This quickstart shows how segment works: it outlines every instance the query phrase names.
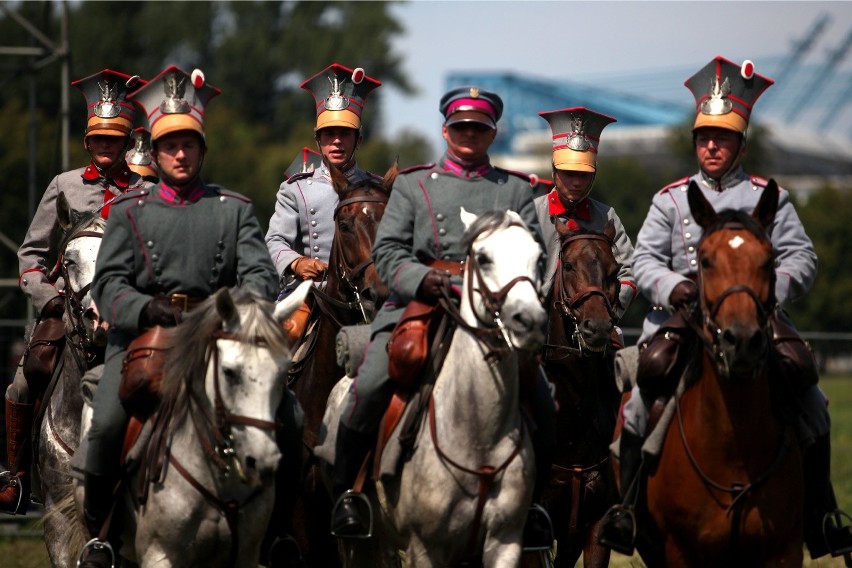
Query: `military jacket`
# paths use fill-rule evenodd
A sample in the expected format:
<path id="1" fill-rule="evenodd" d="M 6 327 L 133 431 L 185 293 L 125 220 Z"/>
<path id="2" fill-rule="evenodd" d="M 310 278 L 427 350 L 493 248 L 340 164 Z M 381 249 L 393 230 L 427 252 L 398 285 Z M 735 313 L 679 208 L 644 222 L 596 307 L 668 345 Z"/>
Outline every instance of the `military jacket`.
<path id="1" fill-rule="evenodd" d="M 573 218 L 582 229 L 603 233 L 608 221 L 612 221 L 615 229 L 615 235 L 613 243 L 613 253 L 619 265 L 618 275 L 620 283 L 619 296 L 619 306 L 614 306 L 617 317 L 621 318 L 636 296 L 637 288 L 632 272 L 632 264 L 633 246 L 618 215 L 613 208 L 599 201 L 587 197 L 578 204 L 576 213 L 569 217 L 555 189 L 548 194 L 535 198 L 535 205 L 547 253 L 547 263 L 542 288 L 542 296 L 547 296 L 553 285 L 561 250 L 560 239 L 555 227 L 556 218 L 566 223 Z"/>
<path id="2" fill-rule="evenodd" d="M 31 299 L 36 310 L 40 311 L 46 302 L 64 290 L 64 282 L 59 275 L 52 284 L 51 274 L 55 269 L 60 251 L 56 249 L 58 245 L 59 220 L 57 214 L 57 201 L 59 193 L 63 192 L 73 210 L 80 212 L 100 211 L 105 218 L 113 200 L 126 191 L 149 187 L 153 185 L 128 168 L 127 163 L 114 178 L 103 178 L 91 162 L 87 167 L 68 171 L 54 177 L 48 186 L 39 204 L 24 240 L 18 251 L 19 267 L 19 286 Z"/>
<path id="3" fill-rule="evenodd" d="M 513 210 L 519 214 L 541 244 L 541 236 L 532 196 L 532 189 L 528 177 L 484 164 L 473 170 L 465 170 L 445 154 L 439 163 L 415 167 L 401 172 L 396 179 L 377 234 L 373 249 L 373 256 L 379 276 L 393 293 L 382 309 L 406 304 L 414 297 L 423 278 L 430 269 L 425 263 L 434 259 L 461 261 L 468 255 L 463 240 L 465 228 L 460 216 L 462 206 L 470 213 L 480 214 L 495 210 Z"/>
<path id="4" fill-rule="evenodd" d="M 266 237 L 266 244 L 279 276 L 284 278 L 287 269 L 293 261 L 302 256 L 313 257 L 328 263 L 335 229 L 334 212 L 339 200 L 338 195 L 332 185 L 328 167 L 324 164 L 312 172 L 294 175 L 281 184 L 277 193 L 275 211 L 270 221 Z M 372 174 L 353 166 L 344 172 L 351 183 L 370 178 Z"/>
<path id="5" fill-rule="evenodd" d="M 149 189 L 130 193 L 114 202 L 98 257 L 92 293 L 103 317 L 113 326 L 131 334 L 137 333 L 140 314 L 153 295 L 185 294 L 193 298 L 205 298 L 222 287 L 247 286 L 273 300 L 277 292 L 277 278 L 250 200 L 244 196 L 216 185 L 200 184 L 183 197 L 163 182 Z"/>
<path id="6" fill-rule="evenodd" d="M 633 263 L 633 267 L 639 289 L 653 304 L 670 309 L 669 296 L 677 284 L 697 274 L 697 248 L 703 232 L 691 214 L 687 197 L 687 189 L 690 181 L 695 180 L 704 195 L 717 211 L 735 209 L 751 214 L 754 209 L 767 182 L 764 178 L 747 175 L 739 168 L 717 183 L 701 172 L 689 178 L 684 178 L 665 187 L 654 196 L 649 212 L 638 235 Z M 807 235 L 786 190 L 780 189 L 779 202 L 770 237 L 776 257 L 776 298 L 782 304 L 801 296 L 809 290 L 815 278 L 817 266 L 817 257 L 810 239 Z"/>

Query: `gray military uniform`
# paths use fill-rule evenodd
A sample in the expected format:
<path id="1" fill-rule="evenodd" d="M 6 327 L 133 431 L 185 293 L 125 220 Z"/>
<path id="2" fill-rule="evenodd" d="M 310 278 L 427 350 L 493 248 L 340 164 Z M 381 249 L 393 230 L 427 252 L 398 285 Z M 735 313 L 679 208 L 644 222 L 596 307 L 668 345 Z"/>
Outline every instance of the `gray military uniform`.
<path id="1" fill-rule="evenodd" d="M 716 210 L 735 209 L 751 214 L 767 182 L 762 178 L 747 175 L 739 168 L 723 178 L 720 185 L 700 172 L 689 178 L 684 178 L 665 187 L 654 196 L 649 212 L 638 236 L 633 261 L 633 268 L 639 289 L 653 305 L 663 308 L 650 311 L 644 325 L 641 341 L 646 341 L 669 315 L 669 296 L 676 285 L 697 273 L 697 248 L 703 232 L 692 216 L 687 199 L 687 189 L 690 181 L 696 181 L 702 192 Z M 778 209 L 771 232 L 771 240 L 776 257 L 776 298 L 781 305 L 806 293 L 814 282 L 817 266 L 817 257 L 810 239 L 807 235 L 786 190 L 780 189 Z"/>
<path id="2" fill-rule="evenodd" d="M 435 259 L 461 261 L 468 255 L 462 240 L 465 228 L 460 216 L 461 207 L 474 214 L 497 210 L 515 210 L 541 242 L 539 227 L 528 178 L 493 167 L 487 164 L 473 171 L 464 170 L 445 155 L 440 162 L 403 171 L 397 177 L 372 250 L 378 274 L 392 292 L 372 323 L 372 337 L 363 362 L 352 385 L 341 420 L 348 428 L 366 433 L 374 432 L 393 392 L 388 376 L 388 359 L 386 345 L 392 331 L 408 302 L 415 298 L 421 282 L 430 269 L 425 263 Z M 461 280 L 456 278 L 454 283 L 461 286 Z"/>
<path id="3" fill-rule="evenodd" d="M 614 306 L 618 318 L 620 319 L 635 297 L 637 289 L 632 272 L 632 264 L 633 246 L 614 208 L 594 199 L 588 198 L 589 220 L 573 217 L 582 229 L 603 233 L 608 221 L 612 221 L 615 229 L 613 248 L 615 259 L 619 264 L 619 306 Z M 557 218 L 566 223 L 569 218 L 561 213 L 562 207 L 557 193 L 554 189 L 548 194 L 535 198 L 535 206 L 547 252 L 547 263 L 542 288 L 542 296 L 547 297 L 553 285 L 561 250 L 560 245 L 560 237 L 556 230 L 554 222 Z"/>
<path id="4" fill-rule="evenodd" d="M 249 198 L 214 185 L 201 184 L 185 200 L 166 186 L 160 184 L 148 190 L 133 192 L 116 201 L 112 209 L 98 257 L 92 293 L 104 318 L 110 323 L 105 369 L 93 403 L 93 417 L 85 471 L 99 475 L 112 475 L 116 473 L 127 415 L 118 399 L 121 365 L 128 343 L 140 333 L 139 320 L 146 305 L 154 295 L 180 293 L 195 298 L 206 298 L 222 287 L 246 286 L 273 300 L 277 291 L 277 279 Z"/>
<path id="5" fill-rule="evenodd" d="M 126 163 L 115 179 L 101 177 L 93 165 L 65 172 L 54 177 L 46 189 L 18 253 L 19 263 L 20 287 L 32 300 L 36 311 L 40 312 L 46 302 L 64 290 L 64 281 L 59 277 L 54 287 L 48 278 L 58 258 L 56 236 L 59 226 L 56 209 L 56 204 L 59 193 L 63 192 L 73 210 L 80 212 L 97 211 L 125 191 L 150 187 L 152 184 L 130 170 Z"/>
<path id="6" fill-rule="evenodd" d="M 280 278 L 285 279 L 291 275 L 287 270 L 291 263 L 298 258 L 304 256 L 319 259 L 328 263 L 335 229 L 334 212 L 339 200 L 337 194 L 332 185 L 328 168 L 324 165 L 310 173 L 296 174 L 280 185 L 277 193 L 275 211 L 270 221 L 266 237 L 267 248 Z M 372 175 L 354 166 L 344 172 L 351 184 L 368 178 Z"/>

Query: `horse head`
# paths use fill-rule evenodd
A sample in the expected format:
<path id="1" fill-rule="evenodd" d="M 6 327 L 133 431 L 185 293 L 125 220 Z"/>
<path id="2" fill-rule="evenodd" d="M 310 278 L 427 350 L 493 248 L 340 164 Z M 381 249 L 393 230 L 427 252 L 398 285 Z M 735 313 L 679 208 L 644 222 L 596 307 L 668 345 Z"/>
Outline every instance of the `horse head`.
<path id="1" fill-rule="evenodd" d="M 91 295 L 91 286 L 94 279 L 96 260 L 106 224 L 105 220 L 97 212 L 79 212 L 72 210 L 64 192 L 60 192 L 57 199 L 57 216 L 64 235 L 59 247 L 60 253 L 59 268 L 65 281 L 66 301 L 66 311 L 70 316 L 69 323 L 71 335 L 77 335 L 75 342 L 80 342 L 80 347 L 87 351 L 94 346 L 103 347 L 106 343 L 105 329 L 100 325 L 100 316 Z"/>
<path id="2" fill-rule="evenodd" d="M 338 294 L 344 301 L 353 301 L 358 304 L 365 319 L 370 321 L 389 294 L 389 290 L 380 280 L 372 258 L 372 248 L 399 166 L 395 162 L 381 179 L 372 176 L 351 184 L 343 173 L 335 168 L 331 168 L 332 183 L 340 199 L 334 213 L 335 231 L 326 291 L 330 295 Z"/>
<path id="3" fill-rule="evenodd" d="M 573 230 L 557 219 L 555 227 L 560 237 L 560 251 L 559 264 L 552 289 L 554 310 L 551 317 L 559 319 L 567 343 L 576 345 L 580 352 L 602 353 L 608 346 L 616 317 L 615 310 L 618 300 L 619 282 L 618 275 L 619 267 L 613 252 L 613 240 L 615 236 L 615 226 L 610 220 L 602 233 L 579 229 Z"/>
<path id="4" fill-rule="evenodd" d="M 547 316 L 540 300 L 541 266 L 542 249 L 518 214 L 513 211 L 494 211 L 477 216 L 461 208 L 461 218 L 466 228 L 465 241 L 468 251 L 460 313 L 469 325 L 501 334 L 508 347 L 535 351 L 544 344 L 544 332 Z"/>
<path id="5" fill-rule="evenodd" d="M 706 333 L 710 340 L 719 365 L 724 374 L 732 376 L 751 376 L 766 358 L 769 349 L 768 318 L 775 304 L 774 290 L 775 278 L 773 247 L 768 237 L 778 207 L 779 191 L 775 180 L 769 180 L 751 216 L 739 211 L 727 210 L 717 213 L 704 196 L 695 182 L 691 182 L 688 191 L 689 205 L 694 218 L 704 231 L 698 249 L 698 281 L 702 314 Z"/>

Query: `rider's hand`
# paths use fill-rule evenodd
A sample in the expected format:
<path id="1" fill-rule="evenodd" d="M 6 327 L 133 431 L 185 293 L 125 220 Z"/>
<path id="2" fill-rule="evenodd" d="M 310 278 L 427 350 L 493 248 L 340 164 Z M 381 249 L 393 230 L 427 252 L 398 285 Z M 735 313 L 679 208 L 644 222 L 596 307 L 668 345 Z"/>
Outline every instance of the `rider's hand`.
<path id="1" fill-rule="evenodd" d="M 300 257 L 291 263 L 290 270 L 299 278 L 303 280 L 311 279 L 316 280 L 321 274 L 327 270 L 327 264 L 321 260 L 307 257 Z"/>
<path id="2" fill-rule="evenodd" d="M 444 270 L 431 269 L 425 276 L 421 282 L 417 292 L 417 297 L 422 300 L 436 300 L 442 297 L 442 290 L 449 289 L 450 283 L 450 274 Z"/>
<path id="3" fill-rule="evenodd" d="M 181 312 L 179 308 L 171 302 L 170 298 L 165 296 L 156 296 L 146 304 L 140 319 L 140 327 L 144 328 L 159 325 L 169 327 L 177 325 L 181 320 Z"/>
<path id="4" fill-rule="evenodd" d="M 41 319 L 50 318 L 61 318 L 64 312 L 65 302 L 63 296 L 57 295 L 49 300 L 43 307 L 41 311 Z"/>
<path id="5" fill-rule="evenodd" d="M 675 308 L 679 308 L 695 302 L 698 297 L 698 289 L 695 283 L 690 280 L 686 280 L 676 285 L 672 291 L 669 298 L 670 305 Z"/>

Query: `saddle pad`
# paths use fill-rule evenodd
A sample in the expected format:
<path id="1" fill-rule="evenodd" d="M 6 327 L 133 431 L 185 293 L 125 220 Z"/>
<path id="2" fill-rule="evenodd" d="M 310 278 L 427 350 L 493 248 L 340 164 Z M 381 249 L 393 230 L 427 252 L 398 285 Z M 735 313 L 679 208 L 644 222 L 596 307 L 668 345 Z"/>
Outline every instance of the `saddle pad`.
<path id="1" fill-rule="evenodd" d="M 353 326 L 345 326 L 338 332 L 336 340 L 336 346 L 337 364 L 345 369 L 347 377 L 354 378 L 364 358 L 366 349 L 370 341 L 372 333 L 370 325 L 357 325 Z"/>
<path id="2" fill-rule="evenodd" d="M 333 467 L 335 462 L 335 452 L 336 438 L 340 415 L 343 410 L 345 401 L 353 381 L 348 377 L 343 377 L 333 388 L 329 395 L 317 443 L 313 450 L 315 456 Z"/>

